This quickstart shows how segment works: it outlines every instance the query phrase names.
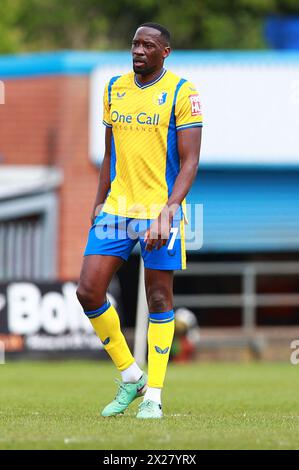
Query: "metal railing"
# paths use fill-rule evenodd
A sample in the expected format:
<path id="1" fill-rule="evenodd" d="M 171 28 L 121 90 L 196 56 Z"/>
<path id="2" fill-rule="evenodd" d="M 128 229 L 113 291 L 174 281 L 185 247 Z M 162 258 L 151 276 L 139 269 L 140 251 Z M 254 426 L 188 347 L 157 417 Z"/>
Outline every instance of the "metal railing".
<path id="1" fill-rule="evenodd" d="M 242 290 L 241 294 L 212 294 L 207 295 L 201 294 L 192 295 L 186 294 L 174 295 L 174 307 L 220 307 L 225 308 L 240 307 L 242 310 L 242 326 L 246 334 L 250 334 L 256 326 L 256 311 L 257 307 L 275 306 L 288 306 L 299 305 L 299 293 L 290 294 L 280 293 L 275 294 L 271 293 L 263 294 L 256 293 L 256 279 L 258 275 L 284 275 L 299 274 L 299 262 L 197 262 L 188 262 L 188 270 L 177 271 L 175 276 L 223 276 L 242 275 Z"/>
<path id="2" fill-rule="evenodd" d="M 238 307 L 242 309 L 242 324 L 243 330 L 242 334 L 235 337 L 230 337 L 225 334 L 221 337 L 206 338 L 201 340 L 200 344 L 215 348 L 229 345 L 249 347 L 255 354 L 259 354 L 265 347 L 265 338 L 254 331 L 256 326 L 256 308 L 262 306 L 280 306 L 299 305 L 299 294 L 270 293 L 266 294 L 257 294 L 256 289 L 256 279 L 258 275 L 282 275 L 299 274 L 299 262 L 188 262 L 188 270 L 176 271 L 175 276 L 223 276 L 242 275 L 242 289 L 241 294 L 197 294 L 193 295 L 187 294 L 174 295 L 174 307 L 220 307 L 225 308 Z M 140 258 L 140 265 L 137 310 L 135 333 L 135 343 L 134 356 L 137 362 L 143 365 L 146 361 L 146 347 L 147 317 L 145 313 L 147 309 L 144 285 L 144 272 L 142 258 Z"/>

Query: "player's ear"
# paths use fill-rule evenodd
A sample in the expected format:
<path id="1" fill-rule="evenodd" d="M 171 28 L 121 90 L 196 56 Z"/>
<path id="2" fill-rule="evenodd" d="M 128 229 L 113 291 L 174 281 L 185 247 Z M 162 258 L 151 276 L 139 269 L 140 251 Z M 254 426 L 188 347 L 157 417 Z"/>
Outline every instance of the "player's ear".
<path id="1" fill-rule="evenodd" d="M 163 54 L 163 58 L 166 59 L 169 55 L 171 51 L 171 48 L 168 46 L 167 45 L 164 49 Z"/>

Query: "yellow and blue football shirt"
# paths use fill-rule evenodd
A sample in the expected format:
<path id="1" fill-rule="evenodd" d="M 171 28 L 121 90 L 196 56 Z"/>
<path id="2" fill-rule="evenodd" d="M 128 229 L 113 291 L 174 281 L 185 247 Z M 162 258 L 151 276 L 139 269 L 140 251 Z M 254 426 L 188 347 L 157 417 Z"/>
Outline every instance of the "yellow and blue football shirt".
<path id="1" fill-rule="evenodd" d="M 144 84 L 139 83 L 135 74 L 131 72 L 121 76 L 114 77 L 106 84 L 104 94 L 104 114 L 103 121 L 105 125 L 112 128 L 111 157 L 110 175 L 111 185 L 103 208 L 105 212 L 131 218 L 146 219 L 153 219 L 157 217 L 171 195 L 175 181 L 180 169 L 180 160 L 177 147 L 177 133 L 181 130 L 189 128 L 202 126 L 202 119 L 199 94 L 191 83 L 164 69 L 154 81 Z M 185 200 L 182 204 L 184 210 Z"/>

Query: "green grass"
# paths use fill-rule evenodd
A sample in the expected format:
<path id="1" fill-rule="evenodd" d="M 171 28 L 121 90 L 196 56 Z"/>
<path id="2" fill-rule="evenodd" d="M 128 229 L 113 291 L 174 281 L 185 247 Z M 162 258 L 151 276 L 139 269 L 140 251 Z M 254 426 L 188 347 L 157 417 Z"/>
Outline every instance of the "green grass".
<path id="1" fill-rule="evenodd" d="M 164 395 L 164 419 L 160 421 L 138 421 L 135 417 L 138 401 L 134 402 L 123 416 L 105 419 L 99 413 L 103 406 L 114 397 L 116 386 L 113 380 L 118 375 L 110 363 L 78 362 L 64 362 L 8 363 L 0 367 L 0 449 L 184 449 L 298 449 L 299 403 L 298 397 L 299 381 L 299 367 L 286 363 L 270 363 L 228 364 L 218 363 L 169 366 Z"/>

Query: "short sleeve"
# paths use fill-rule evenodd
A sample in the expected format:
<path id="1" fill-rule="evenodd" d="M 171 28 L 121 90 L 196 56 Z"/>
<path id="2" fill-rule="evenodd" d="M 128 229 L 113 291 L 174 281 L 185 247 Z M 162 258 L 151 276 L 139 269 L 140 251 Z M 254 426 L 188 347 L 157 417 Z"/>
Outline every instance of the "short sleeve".
<path id="1" fill-rule="evenodd" d="M 202 127 L 203 123 L 202 118 L 201 103 L 200 96 L 198 92 L 194 86 L 189 82 L 185 82 L 181 87 L 178 94 L 175 107 L 176 125 L 176 129 L 180 130 L 193 127 Z"/>
<path id="2" fill-rule="evenodd" d="M 103 124 L 107 127 L 112 127 L 112 125 L 110 117 L 110 109 L 108 93 L 108 82 L 105 86 L 104 90 L 103 103 Z"/>

